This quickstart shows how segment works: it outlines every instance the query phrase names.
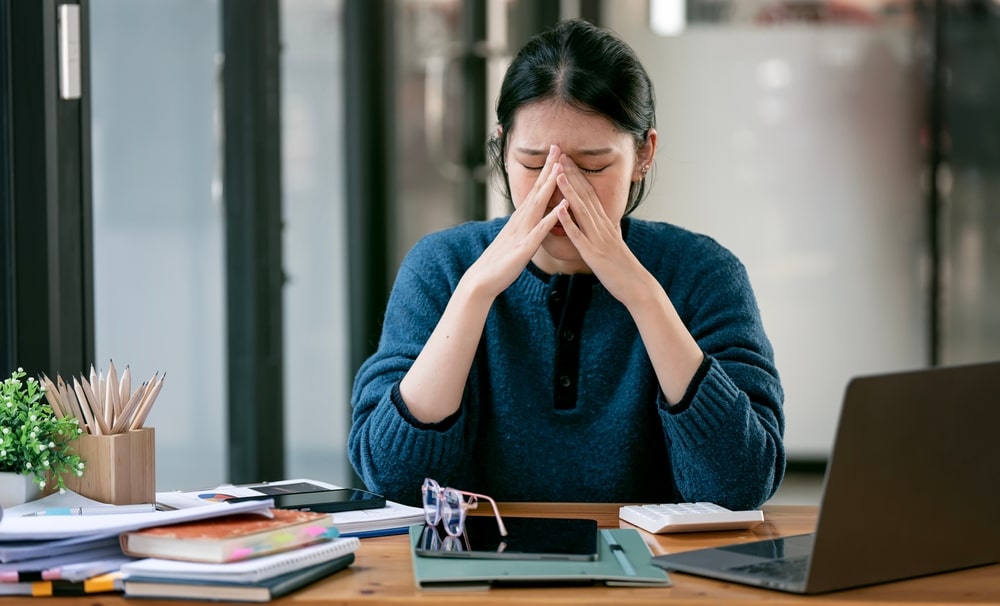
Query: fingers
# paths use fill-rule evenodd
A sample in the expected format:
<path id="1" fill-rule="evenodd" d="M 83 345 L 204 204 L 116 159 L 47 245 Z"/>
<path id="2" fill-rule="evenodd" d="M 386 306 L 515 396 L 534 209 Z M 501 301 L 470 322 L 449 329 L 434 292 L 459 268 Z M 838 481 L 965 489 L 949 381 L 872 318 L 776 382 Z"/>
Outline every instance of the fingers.
<path id="1" fill-rule="evenodd" d="M 598 225 L 600 221 L 607 219 L 604 209 L 590 182 L 569 156 L 562 154 L 558 161 L 562 169 L 561 174 L 557 175 L 556 183 L 568 203 L 568 207 L 572 210 L 573 219 L 580 228 L 586 231 Z"/>
<path id="2" fill-rule="evenodd" d="M 522 207 L 537 218 L 540 217 L 557 186 L 556 179 L 564 170 L 558 160 L 561 152 L 557 146 L 551 145 L 543 166 L 535 182 L 522 202 Z"/>

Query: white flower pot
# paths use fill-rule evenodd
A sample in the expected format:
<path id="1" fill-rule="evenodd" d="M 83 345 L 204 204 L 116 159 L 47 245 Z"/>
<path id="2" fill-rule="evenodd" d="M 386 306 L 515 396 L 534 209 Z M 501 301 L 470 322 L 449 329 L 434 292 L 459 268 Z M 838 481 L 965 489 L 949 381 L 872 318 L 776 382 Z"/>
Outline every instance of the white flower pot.
<path id="1" fill-rule="evenodd" d="M 23 475 L 12 472 L 0 472 L 0 507 L 10 507 L 40 498 L 42 495 L 42 491 L 34 480 L 34 476 Z"/>

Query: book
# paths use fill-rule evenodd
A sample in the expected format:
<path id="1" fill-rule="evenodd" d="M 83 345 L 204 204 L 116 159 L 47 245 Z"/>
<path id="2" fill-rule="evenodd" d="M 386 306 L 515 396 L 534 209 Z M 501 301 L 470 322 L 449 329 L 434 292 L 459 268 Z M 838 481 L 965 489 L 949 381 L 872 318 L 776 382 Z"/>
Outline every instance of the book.
<path id="1" fill-rule="evenodd" d="M 338 489 L 342 486 L 311 479 L 301 478 L 253 484 L 223 484 L 210 489 L 158 492 L 155 497 L 159 504 L 178 509 L 187 509 L 225 501 L 238 497 L 269 495 L 291 492 L 301 492 Z M 410 526 L 424 522 L 424 512 L 422 508 L 387 500 L 386 507 L 334 513 L 334 523 L 341 537 L 350 536 L 360 537 L 405 534 Z"/>
<path id="2" fill-rule="evenodd" d="M 292 572 L 328 561 L 355 552 L 360 546 L 359 538 L 337 538 L 330 541 L 298 548 L 293 550 L 241 561 L 225 563 L 190 562 L 152 558 L 139 560 L 122 565 L 120 571 L 129 577 L 135 577 L 200 581 L 214 581 L 230 583 L 257 583 L 270 578 Z"/>
<path id="3" fill-rule="evenodd" d="M 98 548 L 85 550 L 64 554 L 59 554 L 9 563 L 0 564 L 0 582 L 13 582 L 53 580 L 52 572 L 66 568 L 85 566 L 95 562 L 102 561 L 109 558 L 116 558 L 120 560 L 124 557 L 117 541 Z M 108 570 L 99 570 L 90 574 L 85 574 L 79 578 L 66 580 L 81 580 L 95 574 L 106 572 Z"/>
<path id="4" fill-rule="evenodd" d="M 123 575 L 117 571 L 112 571 L 85 579 L 81 581 L 53 580 L 33 582 L 30 594 L 35 597 L 62 596 L 77 596 L 98 593 L 121 592 L 123 588 Z"/>
<path id="5" fill-rule="evenodd" d="M 143 513 L 126 513 L 111 515 L 25 515 L 31 512 L 21 511 L 15 516 L 10 510 L 6 511 L 3 522 L 0 526 L 0 556 L 6 561 L 54 554 L 53 548 L 60 549 L 65 545 L 74 545 L 144 528 L 250 512 L 265 514 L 273 507 L 273 501 L 263 500 L 238 503 L 215 503 L 192 509 L 165 511 L 151 511 Z M 29 504 L 36 509 L 46 509 L 66 506 L 49 500 L 53 496 L 66 496 L 56 493 Z M 37 549 L 22 553 L 18 548 L 27 544 L 34 545 Z"/>
<path id="6" fill-rule="evenodd" d="M 37 581 L 24 581 L 0 583 L 0 595 L 13 595 L 38 597 L 61 596 L 77 596 L 98 593 L 121 592 L 123 575 L 116 571 L 94 576 L 80 581 L 51 580 Z"/>
<path id="7" fill-rule="evenodd" d="M 178 598 L 223 601 L 266 602 L 290 593 L 348 567 L 353 563 L 355 556 L 353 552 L 330 560 L 291 572 L 255 582 L 232 582 L 170 578 L 151 578 L 127 576 L 124 582 L 124 593 L 126 597 L 165 598 Z"/>
<path id="8" fill-rule="evenodd" d="M 120 539 L 122 552 L 131 557 L 172 559 L 199 562 L 231 562 L 283 551 L 333 538 L 337 534 L 330 514 L 299 510 L 270 509 L 273 517 L 250 514 L 239 514 L 204 520 L 148 528 L 122 533 Z"/>
<path id="9" fill-rule="evenodd" d="M 652 554 L 639 532 L 632 528 L 604 529 L 599 530 L 599 556 L 594 561 L 453 558 L 417 555 L 416 548 L 423 531 L 423 526 L 415 526 L 410 529 L 412 559 L 415 581 L 420 590 L 460 588 L 488 588 L 507 584 L 522 585 L 554 585 L 602 583 L 609 586 L 626 586 L 637 587 L 670 585 L 670 580 L 664 570 L 650 564 Z"/>

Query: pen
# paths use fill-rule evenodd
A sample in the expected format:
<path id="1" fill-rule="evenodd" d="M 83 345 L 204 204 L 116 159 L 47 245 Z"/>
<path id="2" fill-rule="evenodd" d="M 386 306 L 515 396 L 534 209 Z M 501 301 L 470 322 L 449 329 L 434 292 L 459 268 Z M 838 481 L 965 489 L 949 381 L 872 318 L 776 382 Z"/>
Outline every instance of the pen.
<path id="1" fill-rule="evenodd" d="M 66 515 L 97 515 L 120 514 L 151 513 L 157 511 L 155 504 L 132 504 L 130 505 L 113 505 L 86 507 L 54 508 L 50 508 L 30 513 L 25 514 L 21 517 L 28 517 Z"/>
<path id="2" fill-rule="evenodd" d="M 618 542 L 610 531 L 602 528 L 601 532 L 615 557 L 627 576 L 636 576 L 637 573 L 625 554 L 623 546 Z"/>

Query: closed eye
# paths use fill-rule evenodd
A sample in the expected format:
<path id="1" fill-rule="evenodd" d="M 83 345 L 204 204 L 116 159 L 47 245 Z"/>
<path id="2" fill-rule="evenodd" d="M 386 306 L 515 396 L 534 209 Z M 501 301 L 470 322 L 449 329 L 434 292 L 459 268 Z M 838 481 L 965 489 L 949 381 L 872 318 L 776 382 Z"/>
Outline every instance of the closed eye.
<path id="1" fill-rule="evenodd" d="M 577 166 L 581 171 L 587 174 L 599 174 L 611 165 L 607 165 L 600 168 L 594 169 L 589 169 L 582 167 Z M 525 169 L 531 171 L 540 171 L 544 166 L 529 166 L 521 164 Z"/>

